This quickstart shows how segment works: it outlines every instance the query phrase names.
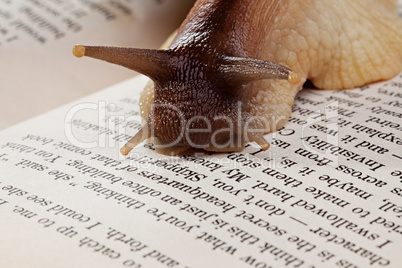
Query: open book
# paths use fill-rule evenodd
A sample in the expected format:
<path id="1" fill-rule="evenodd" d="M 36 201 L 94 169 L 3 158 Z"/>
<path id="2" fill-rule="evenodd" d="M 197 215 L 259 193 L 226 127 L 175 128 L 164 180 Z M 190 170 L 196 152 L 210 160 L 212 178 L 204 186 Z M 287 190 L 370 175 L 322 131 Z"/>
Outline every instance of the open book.
<path id="1" fill-rule="evenodd" d="M 155 154 L 152 143 L 143 143 L 124 158 L 118 150 L 141 126 L 137 99 L 148 78 L 141 76 L 135 77 L 0 132 L 0 267 L 273 267 L 401 267 L 402 229 L 402 74 L 391 80 L 348 91 L 322 91 L 305 89 L 297 95 L 290 120 L 282 130 L 266 136 L 272 145 L 268 151 L 262 151 L 255 143 L 250 143 L 243 152 L 217 154 L 202 152 L 174 157 Z M 94 1 L 76 1 L 87 6 Z M 61 1 L 42 2 L 54 5 Z M 29 6 L 41 2 L 31 0 Z M 0 6 L 9 4 L 4 0 Z"/>

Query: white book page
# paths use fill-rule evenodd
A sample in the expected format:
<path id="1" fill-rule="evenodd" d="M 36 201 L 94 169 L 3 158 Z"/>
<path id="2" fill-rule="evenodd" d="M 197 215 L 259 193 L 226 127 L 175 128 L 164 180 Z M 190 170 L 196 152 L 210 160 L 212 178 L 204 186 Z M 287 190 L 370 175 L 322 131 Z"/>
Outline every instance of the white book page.
<path id="1" fill-rule="evenodd" d="M 170 157 L 156 154 L 151 143 L 141 143 L 126 159 L 119 154 L 119 148 L 139 129 L 138 96 L 146 80 L 142 75 L 1 132 L 0 137 L 0 230 L 2 239 L 0 245 L 1 267 L 288 267 L 401 267 L 400 250 L 402 246 L 402 184 L 402 134 L 402 74 L 391 80 L 352 90 L 336 91 L 304 90 L 297 95 L 291 118 L 282 130 L 266 136 L 272 145 L 268 151 L 263 151 L 253 142 L 243 152 L 214 154 L 199 152 L 193 155 Z"/>
<path id="2" fill-rule="evenodd" d="M 181 23 L 194 1 L 188 0 L 75 0 L 68 1 L 49 0 L 1 0 L 0 5 L 0 95 L 2 102 L 0 109 L 2 116 L 0 124 L 1 129 L 89 94 L 135 75 L 133 71 L 123 68 L 91 59 L 79 60 L 72 55 L 72 48 L 76 44 L 118 46 L 146 48 L 158 48 L 162 43 Z"/>

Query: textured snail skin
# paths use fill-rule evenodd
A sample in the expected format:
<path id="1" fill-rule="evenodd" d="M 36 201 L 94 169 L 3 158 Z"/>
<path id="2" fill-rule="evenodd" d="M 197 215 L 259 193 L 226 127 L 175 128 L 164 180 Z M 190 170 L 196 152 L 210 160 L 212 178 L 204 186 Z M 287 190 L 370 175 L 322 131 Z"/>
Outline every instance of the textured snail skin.
<path id="1" fill-rule="evenodd" d="M 142 131 L 134 137 L 122 151 L 124 155 L 144 139 L 152 137 L 159 152 L 166 154 L 177 154 L 190 147 L 216 151 L 226 151 L 241 150 L 246 142 L 255 141 L 265 150 L 270 146 L 262 136 L 282 127 L 289 117 L 295 96 L 308 78 L 318 89 L 348 89 L 391 78 L 402 70 L 402 24 L 397 15 L 396 0 L 329 0 L 325 1 L 305 0 L 198 0 L 169 46 L 163 51 L 146 50 L 133 56 L 133 52 L 98 52 L 90 56 L 126 66 L 149 76 L 155 85 L 147 87 L 141 95 L 140 106 L 142 117 L 147 122 Z M 141 59 L 141 64 L 125 63 L 129 60 L 136 62 Z M 112 59 L 120 56 L 119 60 Z"/>

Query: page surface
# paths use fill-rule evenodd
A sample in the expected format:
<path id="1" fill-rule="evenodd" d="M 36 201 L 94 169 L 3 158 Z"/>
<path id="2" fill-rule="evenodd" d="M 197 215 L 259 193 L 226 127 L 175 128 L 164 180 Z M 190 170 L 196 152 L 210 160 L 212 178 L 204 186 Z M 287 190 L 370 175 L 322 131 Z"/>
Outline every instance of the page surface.
<path id="1" fill-rule="evenodd" d="M 401 141 L 402 74 L 392 80 L 353 90 L 335 91 L 304 90 L 297 95 L 291 118 L 282 130 L 266 136 L 272 147 L 264 152 L 253 142 L 242 152 L 218 154 L 199 153 L 177 157 L 168 157 L 156 154 L 150 143 L 141 143 L 126 159 L 119 154 L 119 148 L 139 129 L 138 96 L 146 80 L 142 75 L 1 132 L 0 137 L 0 231 L 3 239 L 0 244 L 1 264 L 7 267 L 300 267 L 400 267 L 402 196 Z"/>
<path id="2" fill-rule="evenodd" d="M 0 125 L 1 129 L 79 98 L 136 75 L 133 71 L 121 67 L 91 59 L 77 59 L 72 54 L 72 49 L 75 44 L 152 48 L 158 48 L 162 43 L 181 23 L 194 1 L 188 0 L 143 0 L 87 0 L 53 1 L 38 0 L 10 1 L 0 1 L 0 95 L 2 102 L 0 109 L 1 116 Z"/>

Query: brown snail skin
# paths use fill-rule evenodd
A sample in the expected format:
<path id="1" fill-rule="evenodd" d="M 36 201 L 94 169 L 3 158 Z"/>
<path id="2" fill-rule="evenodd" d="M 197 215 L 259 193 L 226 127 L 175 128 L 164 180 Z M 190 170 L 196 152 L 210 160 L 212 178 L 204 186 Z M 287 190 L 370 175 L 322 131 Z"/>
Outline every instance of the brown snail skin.
<path id="1" fill-rule="evenodd" d="M 264 150 L 270 146 L 263 136 L 282 127 L 289 117 L 295 96 L 308 78 L 318 89 L 348 89 L 391 78 L 402 70 L 402 23 L 397 14 L 397 1 L 389 0 L 286 0 L 198 0 L 166 50 L 82 46 L 75 46 L 73 52 L 77 56 L 88 56 L 124 66 L 146 75 L 152 79 L 154 86 L 147 87 L 141 95 L 140 104 L 142 118 L 146 122 L 142 128 L 121 150 L 124 155 L 145 139 L 152 138 L 157 151 L 164 154 L 179 154 L 190 148 L 199 148 L 210 151 L 231 151 L 242 150 L 246 142 L 256 141 Z"/>

